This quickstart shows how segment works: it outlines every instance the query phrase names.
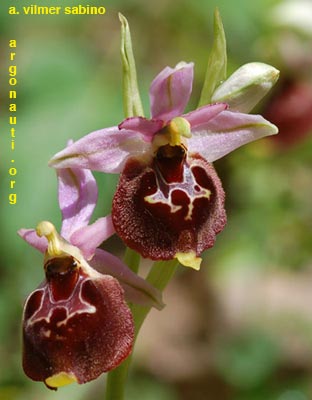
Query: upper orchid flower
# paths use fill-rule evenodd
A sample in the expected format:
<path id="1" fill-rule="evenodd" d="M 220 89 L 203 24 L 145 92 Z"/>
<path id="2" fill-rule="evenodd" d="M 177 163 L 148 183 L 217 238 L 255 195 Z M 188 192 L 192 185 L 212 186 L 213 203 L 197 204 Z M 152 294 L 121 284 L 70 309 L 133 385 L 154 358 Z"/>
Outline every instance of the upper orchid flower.
<path id="1" fill-rule="evenodd" d="M 148 297 L 154 298 L 153 304 L 160 306 L 159 294 L 154 288 L 129 270 L 119 259 L 100 249 L 95 248 L 114 232 L 110 217 L 101 218 L 87 226 L 97 200 L 97 188 L 95 180 L 90 171 L 65 169 L 58 171 L 59 189 L 59 201 L 62 213 L 63 221 L 60 236 L 52 224 L 46 221 L 39 223 L 36 230 L 28 229 L 21 229 L 18 234 L 30 244 L 44 253 L 44 267 L 46 279 L 35 291 L 31 293 L 25 303 L 23 323 L 23 339 L 24 343 L 23 366 L 26 374 L 32 379 L 45 382 L 48 387 L 55 389 L 60 386 L 73 382 L 83 383 L 94 379 L 102 373 L 114 368 L 122 362 L 132 349 L 134 334 L 134 328 L 131 312 L 124 300 L 124 291 L 117 279 L 111 275 L 118 277 L 133 301 L 145 302 Z M 92 268 L 93 264 L 104 272 L 108 271 L 110 275 L 105 275 Z"/>
<path id="2" fill-rule="evenodd" d="M 228 110 L 226 102 L 203 106 L 189 113 L 183 114 L 192 90 L 193 72 L 193 63 L 180 62 L 175 68 L 166 67 L 153 81 L 150 88 L 151 119 L 140 117 L 128 118 L 117 126 L 92 132 L 57 154 L 50 160 L 50 165 L 57 168 L 85 168 L 110 173 L 121 173 L 119 184 L 113 200 L 112 218 L 116 231 L 128 246 L 136 250 L 146 258 L 166 260 L 176 258 L 184 265 L 198 269 L 201 261 L 199 257 L 202 252 L 214 244 L 216 234 L 222 230 L 226 222 L 224 206 L 224 194 L 221 183 L 211 163 L 244 144 L 268 135 L 277 134 L 277 128 L 259 115 L 250 115 Z"/>

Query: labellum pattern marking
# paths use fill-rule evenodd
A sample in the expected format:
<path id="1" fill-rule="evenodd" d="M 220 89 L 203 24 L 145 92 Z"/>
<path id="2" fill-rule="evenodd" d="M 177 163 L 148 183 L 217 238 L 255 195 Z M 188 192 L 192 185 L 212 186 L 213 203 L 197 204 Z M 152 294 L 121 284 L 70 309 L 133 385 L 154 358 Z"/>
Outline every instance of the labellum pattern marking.
<path id="1" fill-rule="evenodd" d="M 57 326 L 66 325 L 69 320 L 78 314 L 87 313 L 91 314 L 96 313 L 96 307 L 90 304 L 90 303 L 83 299 L 81 294 L 84 283 L 91 279 L 80 275 L 77 283 L 69 298 L 56 301 L 53 298 L 51 287 L 47 284 L 44 288 L 38 289 L 30 295 L 33 296 L 37 293 L 41 293 L 40 305 L 30 318 L 26 322 L 27 328 L 44 319 L 49 325 L 54 313 L 58 310 L 65 310 L 66 316 L 63 320 L 57 322 Z M 49 337 L 49 332 L 47 331 L 42 334 Z M 28 304 L 29 298 L 25 306 L 25 310 Z"/>
<path id="2" fill-rule="evenodd" d="M 155 204 L 160 203 L 169 206 L 170 210 L 170 213 L 175 213 L 180 210 L 183 206 L 174 204 L 174 195 L 184 191 L 189 200 L 187 213 L 184 217 L 185 220 L 192 220 L 192 214 L 195 200 L 202 198 L 210 199 L 211 191 L 199 185 L 190 167 L 184 163 L 183 166 L 183 180 L 180 182 L 176 182 L 168 183 L 165 181 L 160 173 L 155 172 L 156 179 L 157 191 L 150 195 L 144 197 L 144 201 L 151 204 Z"/>
<path id="3" fill-rule="evenodd" d="M 205 250 L 213 246 L 216 236 L 223 228 L 226 222 L 224 203 L 225 198 L 221 183 L 212 165 L 198 154 L 189 154 L 184 146 L 175 146 L 165 145 L 159 147 L 152 162 L 147 164 L 136 158 L 129 159 L 121 176 L 113 201 L 112 219 L 117 233 L 129 247 L 140 253 L 143 257 L 155 260 L 168 260 L 176 258 L 176 254 L 193 252 L 197 257 Z"/>

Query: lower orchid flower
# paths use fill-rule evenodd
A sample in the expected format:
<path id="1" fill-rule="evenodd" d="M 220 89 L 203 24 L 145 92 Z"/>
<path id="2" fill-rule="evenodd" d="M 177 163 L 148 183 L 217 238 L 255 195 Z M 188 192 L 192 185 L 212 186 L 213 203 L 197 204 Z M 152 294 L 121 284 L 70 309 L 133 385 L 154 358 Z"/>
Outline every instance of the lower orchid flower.
<path id="1" fill-rule="evenodd" d="M 50 166 L 57 168 L 85 168 L 110 173 L 121 173 L 120 179 L 113 201 L 112 215 L 113 223 L 117 233 L 129 247 L 139 252 L 142 256 L 156 260 L 178 259 L 181 264 L 199 269 L 201 253 L 214 245 L 215 237 L 225 226 L 224 193 L 221 183 L 211 163 L 247 143 L 263 137 L 277 133 L 277 128 L 259 115 L 251 115 L 228 110 L 226 103 L 217 103 L 203 106 L 184 115 L 183 112 L 191 94 L 193 75 L 193 63 L 181 62 L 174 69 L 167 67 L 155 78 L 150 87 L 151 119 L 140 117 L 130 117 L 117 126 L 92 132 L 57 154 L 50 160 Z M 232 80 L 229 87 L 234 90 Z"/>
<path id="2" fill-rule="evenodd" d="M 36 229 L 21 229 L 18 234 L 31 245 L 44 253 L 44 263 L 45 279 L 37 289 L 29 295 L 25 304 L 23 322 L 23 365 L 25 373 L 34 380 L 43 382 L 51 389 L 74 382 L 85 383 L 118 366 L 131 353 L 134 337 L 134 328 L 132 315 L 124 297 L 124 288 L 129 300 L 162 308 L 161 294 L 149 284 L 135 274 L 116 257 L 96 247 L 115 231 L 110 217 L 101 218 L 89 226 L 88 224 L 97 200 L 97 186 L 91 171 L 63 169 L 58 171 L 59 193 L 59 200 L 63 221 L 60 235 L 49 221 L 40 222 Z M 92 265 L 101 271 L 95 270 Z"/>

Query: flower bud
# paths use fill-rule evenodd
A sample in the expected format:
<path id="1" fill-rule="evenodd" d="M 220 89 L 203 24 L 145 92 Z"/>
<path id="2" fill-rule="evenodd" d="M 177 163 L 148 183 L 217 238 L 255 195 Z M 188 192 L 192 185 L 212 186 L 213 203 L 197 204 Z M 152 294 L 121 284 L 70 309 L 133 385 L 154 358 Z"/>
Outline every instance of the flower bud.
<path id="1" fill-rule="evenodd" d="M 276 82 L 279 76 L 279 71 L 273 67 L 265 63 L 253 62 L 244 65 L 237 70 L 215 90 L 212 96 L 212 102 L 224 102 L 228 104 L 230 109 L 234 111 L 246 112 L 247 113 L 264 97 Z"/>

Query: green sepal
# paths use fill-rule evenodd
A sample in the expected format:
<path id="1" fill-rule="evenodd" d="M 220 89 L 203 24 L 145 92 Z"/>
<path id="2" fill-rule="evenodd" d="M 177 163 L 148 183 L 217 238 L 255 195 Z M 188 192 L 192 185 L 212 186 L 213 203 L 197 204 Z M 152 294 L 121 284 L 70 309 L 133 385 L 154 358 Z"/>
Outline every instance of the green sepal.
<path id="1" fill-rule="evenodd" d="M 122 64 L 123 86 L 123 98 L 124 112 L 126 118 L 136 116 L 144 116 L 144 113 L 138 87 L 136 69 L 132 46 L 131 36 L 128 22 L 126 18 L 120 13 L 118 13 L 121 24 L 121 54 Z"/>
<path id="2" fill-rule="evenodd" d="M 226 76 L 227 64 L 226 41 L 225 34 L 220 14 L 217 8 L 214 14 L 214 39 L 211 51 L 209 55 L 205 79 L 202 90 L 199 102 L 198 107 L 211 103 L 211 98 L 213 93 L 218 86 L 225 80 Z"/>

